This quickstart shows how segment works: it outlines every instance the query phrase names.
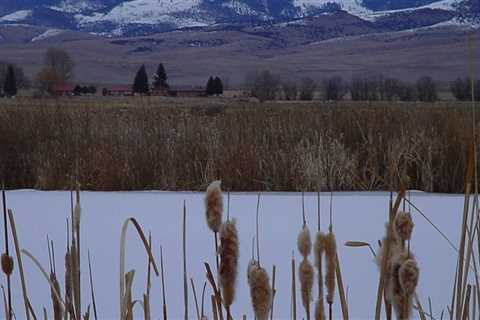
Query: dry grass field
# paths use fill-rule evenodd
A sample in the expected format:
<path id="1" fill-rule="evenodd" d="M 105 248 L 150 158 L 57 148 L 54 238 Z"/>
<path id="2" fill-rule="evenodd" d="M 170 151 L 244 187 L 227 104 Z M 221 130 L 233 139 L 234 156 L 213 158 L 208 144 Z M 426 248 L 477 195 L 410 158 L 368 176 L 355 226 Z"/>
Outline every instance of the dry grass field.
<path id="1" fill-rule="evenodd" d="M 3 100 L 0 105 L 0 171 L 11 188 L 68 189 L 77 171 L 83 188 L 95 190 L 201 190 L 213 179 L 223 177 L 225 188 L 235 190 L 258 190 L 281 191 L 304 190 L 389 190 L 403 183 L 412 189 L 440 192 L 462 192 L 464 187 L 463 177 L 472 123 L 469 105 L 456 102 L 420 103 L 398 103 L 394 102 L 358 103 L 348 101 L 335 103 L 327 102 L 290 103 L 280 102 L 257 103 L 244 100 L 210 99 L 138 98 L 27 99 Z"/>

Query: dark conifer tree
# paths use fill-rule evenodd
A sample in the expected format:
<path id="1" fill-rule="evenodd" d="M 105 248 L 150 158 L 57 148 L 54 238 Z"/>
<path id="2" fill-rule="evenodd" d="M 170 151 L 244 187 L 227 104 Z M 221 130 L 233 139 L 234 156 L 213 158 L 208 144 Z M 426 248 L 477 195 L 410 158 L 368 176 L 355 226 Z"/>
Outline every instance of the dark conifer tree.
<path id="1" fill-rule="evenodd" d="M 140 69 L 138 71 L 135 78 L 133 86 L 133 92 L 135 93 L 144 94 L 148 94 L 149 92 L 149 88 L 148 77 L 145 66 L 143 64 Z"/>
<path id="2" fill-rule="evenodd" d="M 217 95 L 222 95 L 223 93 L 223 84 L 220 78 L 219 77 L 215 77 L 214 82 L 214 94 Z"/>
<path id="3" fill-rule="evenodd" d="M 153 88 L 155 88 L 168 87 L 166 70 L 165 69 L 163 64 L 161 63 L 160 63 L 154 76 L 153 84 Z"/>
<path id="4" fill-rule="evenodd" d="M 215 86 L 213 77 L 210 77 L 208 80 L 206 88 L 206 94 L 209 96 L 211 96 L 215 94 Z"/>
<path id="5" fill-rule="evenodd" d="M 12 97 L 16 95 L 17 93 L 17 87 L 15 74 L 14 69 L 12 65 L 9 65 L 8 67 L 3 89 L 4 89 L 4 94 L 8 97 Z"/>

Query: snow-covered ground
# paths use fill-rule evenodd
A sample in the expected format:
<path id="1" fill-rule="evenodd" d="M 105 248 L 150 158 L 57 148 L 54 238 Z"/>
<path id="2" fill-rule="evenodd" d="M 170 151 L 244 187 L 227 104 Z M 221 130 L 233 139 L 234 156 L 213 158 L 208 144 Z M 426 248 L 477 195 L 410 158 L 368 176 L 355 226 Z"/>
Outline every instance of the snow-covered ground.
<path id="1" fill-rule="evenodd" d="M 121 225 L 128 216 L 136 217 L 146 232 L 152 231 L 155 255 L 159 262 L 160 245 L 164 247 L 168 311 L 170 319 L 183 319 L 183 296 L 181 240 L 183 200 L 187 207 L 187 229 L 188 275 L 194 279 L 198 292 L 206 279 L 203 262 L 208 261 L 214 267 L 213 235 L 206 227 L 202 193 L 134 192 L 82 192 L 82 278 L 84 311 L 90 300 L 88 280 L 87 249 L 92 254 L 97 306 L 100 319 L 119 319 L 119 245 Z M 348 288 L 348 300 L 351 319 L 372 319 L 374 313 L 378 275 L 371 253 L 367 248 L 348 248 L 342 245 L 349 240 L 369 241 L 376 248 L 377 240 L 382 238 L 387 214 L 389 194 L 385 193 L 335 193 L 333 199 L 333 220 L 345 284 Z M 299 257 L 296 247 L 296 238 L 301 226 L 301 196 L 297 193 L 267 193 L 262 195 L 260 210 L 261 246 L 261 262 L 270 272 L 274 263 L 277 268 L 277 293 L 275 301 L 275 319 L 290 319 L 290 259 L 294 250 L 298 263 Z M 70 207 L 68 192 L 45 192 L 20 190 L 7 192 L 8 207 L 14 210 L 21 246 L 31 251 L 47 268 L 48 258 L 46 246 L 46 234 L 55 242 L 57 271 L 63 280 L 63 256 L 66 239 L 65 227 Z M 412 210 L 415 226 L 411 248 L 417 257 L 421 271 L 418 293 L 425 306 L 429 296 L 436 316 L 449 304 L 457 254 L 432 226 L 416 212 Z M 246 267 L 249 260 L 255 227 L 256 193 L 233 193 L 230 202 L 231 216 L 236 219 L 241 241 L 241 258 L 237 299 L 233 306 L 234 318 L 239 319 L 243 314 L 252 315 L 246 278 Z M 462 195 L 443 195 L 420 193 L 412 193 L 411 200 L 457 245 L 463 201 Z M 127 237 L 127 270 L 136 269 L 134 288 L 135 299 L 140 299 L 145 288 L 147 258 L 136 233 L 130 228 Z M 47 283 L 28 259 L 24 259 L 27 283 L 32 304 L 39 316 L 43 307 L 51 311 L 50 292 Z M 159 278 L 154 278 L 152 290 L 152 319 L 161 319 L 161 290 Z M 316 198 L 314 194 L 305 194 L 307 219 L 311 229 L 316 227 Z M 13 278 L 15 311 L 18 318 L 24 314 L 17 268 Z M 329 194 L 321 194 L 322 229 L 326 231 L 328 222 Z M 191 319 L 195 318 L 193 297 L 189 286 Z M 340 319 L 339 303 L 336 297 L 335 318 Z M 211 316 L 211 304 L 206 302 L 206 313 Z M 136 317 L 141 318 L 141 309 L 138 305 Z M 303 309 L 299 307 L 299 318 L 303 317 Z M 3 252 L 3 235 L 0 244 Z"/>

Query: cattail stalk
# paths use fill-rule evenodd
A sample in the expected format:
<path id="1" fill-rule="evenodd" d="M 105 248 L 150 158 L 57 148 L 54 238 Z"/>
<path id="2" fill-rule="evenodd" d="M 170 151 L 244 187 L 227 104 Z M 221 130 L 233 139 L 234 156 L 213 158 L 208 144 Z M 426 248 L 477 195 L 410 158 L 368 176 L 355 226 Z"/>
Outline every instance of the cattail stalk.
<path id="1" fill-rule="evenodd" d="M 217 308 L 216 299 L 214 295 L 211 296 L 212 310 L 212 314 L 213 320 L 218 320 Z M 219 307 L 218 309 L 220 309 Z"/>
<path id="2" fill-rule="evenodd" d="M 130 222 L 132 223 L 140 238 L 144 246 L 146 252 L 149 256 L 156 276 L 159 276 L 159 271 L 150 247 L 143 231 L 141 227 L 135 218 L 130 217 L 124 221 L 121 231 L 120 240 L 120 304 L 120 310 L 121 320 L 125 319 L 125 310 L 123 306 L 126 304 L 124 303 L 125 297 L 125 256 L 126 238 L 127 228 Z"/>
<path id="3" fill-rule="evenodd" d="M 201 319 L 203 320 L 205 317 L 204 308 L 205 298 L 205 294 L 206 290 L 207 282 L 204 282 L 203 288 L 202 291 L 201 309 Z"/>
<path id="4" fill-rule="evenodd" d="M 274 304 L 276 293 L 276 267 L 277 266 L 273 265 L 272 272 L 272 303 L 270 316 L 270 320 L 273 320 L 274 312 Z"/>
<path id="5" fill-rule="evenodd" d="M 295 261 L 294 254 L 292 254 L 291 266 L 292 286 L 292 316 L 293 320 L 296 320 L 296 278 L 295 265 Z"/>
<path id="6" fill-rule="evenodd" d="M 88 251 L 88 256 L 89 274 L 90 285 L 91 291 L 91 295 L 93 308 L 95 320 L 98 320 L 97 314 L 96 303 L 95 295 L 94 290 L 93 280 L 91 262 L 90 251 Z M 149 263 L 149 267 L 150 269 L 150 265 Z"/>
<path id="7" fill-rule="evenodd" d="M 188 320 L 189 315 L 188 310 L 188 291 L 187 276 L 187 272 L 186 251 L 186 204 L 184 200 L 183 213 L 183 267 L 184 289 L 184 320 Z"/>
<path id="8" fill-rule="evenodd" d="M 207 274 L 207 278 L 211 285 L 214 295 L 216 301 L 216 305 L 218 309 L 218 316 L 220 320 L 223 320 L 222 302 L 220 290 L 218 288 L 215 282 L 215 280 L 209 264 L 205 262 L 204 264 L 206 269 Z"/>
<path id="9" fill-rule="evenodd" d="M 14 217 L 12 210 L 7 210 L 14 243 L 17 260 L 17 264 L 18 264 L 22 290 L 23 297 L 25 308 L 26 320 L 30 320 L 30 314 L 28 304 L 29 298 L 28 300 L 27 290 L 24 272 L 21 254 L 20 253 L 20 245 L 18 239 Z"/>
<path id="10" fill-rule="evenodd" d="M 199 307 L 197 297 L 195 285 L 193 279 L 194 278 L 190 278 L 192 290 L 194 298 L 195 306 L 196 307 L 197 319 L 199 320 L 201 319 Z"/>
<path id="11" fill-rule="evenodd" d="M 377 293 L 377 298 L 375 316 L 375 320 L 380 320 L 383 294 L 385 286 L 387 269 L 388 265 L 388 257 L 390 253 L 390 241 L 386 241 L 382 245 L 383 254 L 380 262 L 381 266 L 380 271 L 380 276 Z M 389 221 L 393 222 L 395 216 L 400 206 L 401 202 L 405 195 L 405 191 L 403 188 L 398 195 L 394 205 L 389 214 Z M 387 240 L 388 240 L 393 232 L 392 228 L 389 226 L 387 230 Z M 388 224 L 391 225 L 391 223 Z"/>
<path id="12" fill-rule="evenodd" d="M 6 200 L 5 187 L 2 183 L 2 198 L 3 206 L 4 226 L 5 248 L 5 252 L 2 256 L 2 269 L 6 275 L 7 279 L 7 303 L 8 305 L 7 320 L 12 320 L 12 311 L 11 288 L 11 274 L 13 270 L 13 259 L 9 255 L 9 239 L 8 235 L 7 214 L 7 209 Z"/>
<path id="13" fill-rule="evenodd" d="M 161 257 L 161 276 L 162 292 L 162 296 L 163 316 L 163 320 L 167 320 L 167 314 L 166 295 L 165 285 L 164 276 L 164 263 L 163 252 L 163 248 L 161 245 L 160 249 Z"/>

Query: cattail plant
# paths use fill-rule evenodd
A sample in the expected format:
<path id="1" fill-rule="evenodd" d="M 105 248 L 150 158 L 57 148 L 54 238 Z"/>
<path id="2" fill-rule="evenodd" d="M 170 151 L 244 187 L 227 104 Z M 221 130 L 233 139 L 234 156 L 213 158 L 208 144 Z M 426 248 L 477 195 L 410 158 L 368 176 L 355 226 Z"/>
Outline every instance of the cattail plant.
<path id="1" fill-rule="evenodd" d="M 214 234 L 214 238 L 215 258 L 216 262 L 217 272 L 220 272 L 220 265 L 218 253 L 219 253 L 218 242 L 218 233 L 222 224 L 223 216 L 223 199 L 221 187 L 221 180 L 216 180 L 218 181 L 214 181 L 207 187 L 205 199 L 206 215 L 207 224 L 210 229 Z M 219 317 L 223 320 L 222 310 L 222 306 L 218 304 Z M 219 296 L 215 298 L 218 300 Z"/>
<path id="2" fill-rule="evenodd" d="M 273 294 L 268 274 L 266 270 L 260 265 L 259 226 L 260 193 L 257 199 L 256 226 L 257 261 L 253 257 L 253 249 L 252 252 L 252 258 L 248 266 L 247 273 L 248 282 L 250 289 L 251 300 L 256 320 L 267 320 L 272 303 Z"/>
<path id="3" fill-rule="evenodd" d="M 214 234 L 215 238 L 215 252 L 218 253 L 218 244 L 217 235 L 220 229 L 222 223 L 223 207 L 223 200 L 221 186 L 221 181 L 218 180 L 213 182 L 207 187 L 205 200 L 206 212 L 206 218 L 208 226 Z M 217 271 L 219 266 L 218 256 L 216 254 Z"/>
<path id="4" fill-rule="evenodd" d="M 14 264 L 13 258 L 9 254 L 9 239 L 8 235 L 7 214 L 7 210 L 5 190 L 4 186 L 2 186 L 2 201 L 3 205 L 4 225 L 5 247 L 5 251 L 1 257 L 1 262 L 2 270 L 7 278 L 7 287 L 8 301 L 6 305 L 7 308 L 6 313 L 6 320 L 12 320 L 12 315 L 11 286 L 11 276 L 13 272 Z"/>
<path id="5" fill-rule="evenodd" d="M 386 259 L 385 280 L 384 290 L 387 302 L 393 305 L 397 319 L 409 319 L 412 311 L 412 302 L 418 282 L 419 274 L 419 269 L 415 257 L 410 251 L 410 246 L 405 247 L 405 243 L 410 241 L 414 226 L 410 213 L 399 212 L 395 217 L 391 223 L 387 223 L 386 228 L 386 235 L 383 240 L 382 245 L 377 256 L 377 263 L 380 268 L 384 259 Z M 388 254 L 385 249 L 388 242 L 389 248 Z"/>
<path id="6" fill-rule="evenodd" d="M 315 316 L 315 320 L 324 320 L 325 318 L 324 302 L 323 283 L 323 277 L 322 262 L 323 256 L 325 252 L 325 234 L 319 231 L 318 230 L 317 234 L 314 247 L 315 257 L 315 262 L 318 272 L 318 285 L 319 289 L 318 295 L 318 299 L 316 303 Z"/>
<path id="7" fill-rule="evenodd" d="M 272 300 L 272 291 L 268 274 L 266 270 L 259 265 L 258 261 L 253 260 L 249 263 L 248 270 L 248 283 L 250 288 L 251 300 L 255 316 L 257 320 L 267 320 L 271 306 Z"/>
<path id="8" fill-rule="evenodd" d="M 336 263 L 336 240 L 334 235 L 331 230 L 325 237 L 325 247 L 326 267 L 326 271 L 325 284 L 327 292 L 326 296 L 326 300 L 329 306 L 329 319 L 332 319 L 332 307 L 334 299 L 335 287 Z"/>
<path id="9" fill-rule="evenodd" d="M 233 220 L 223 223 L 220 229 L 220 242 L 221 244 L 219 250 L 220 259 L 219 280 L 224 304 L 227 310 L 227 318 L 231 318 L 230 307 L 234 301 L 238 266 L 239 252 L 239 242 L 235 219 L 231 219 Z"/>
<path id="10" fill-rule="evenodd" d="M 297 238 L 297 243 L 298 249 L 301 254 L 303 259 L 299 267 L 299 275 L 301 291 L 302 303 L 304 307 L 306 312 L 307 320 L 311 319 L 310 318 L 310 305 L 312 298 L 312 294 L 314 275 L 313 265 L 309 262 L 308 257 L 310 255 L 312 247 L 310 232 L 305 222 L 303 227 Z"/>

